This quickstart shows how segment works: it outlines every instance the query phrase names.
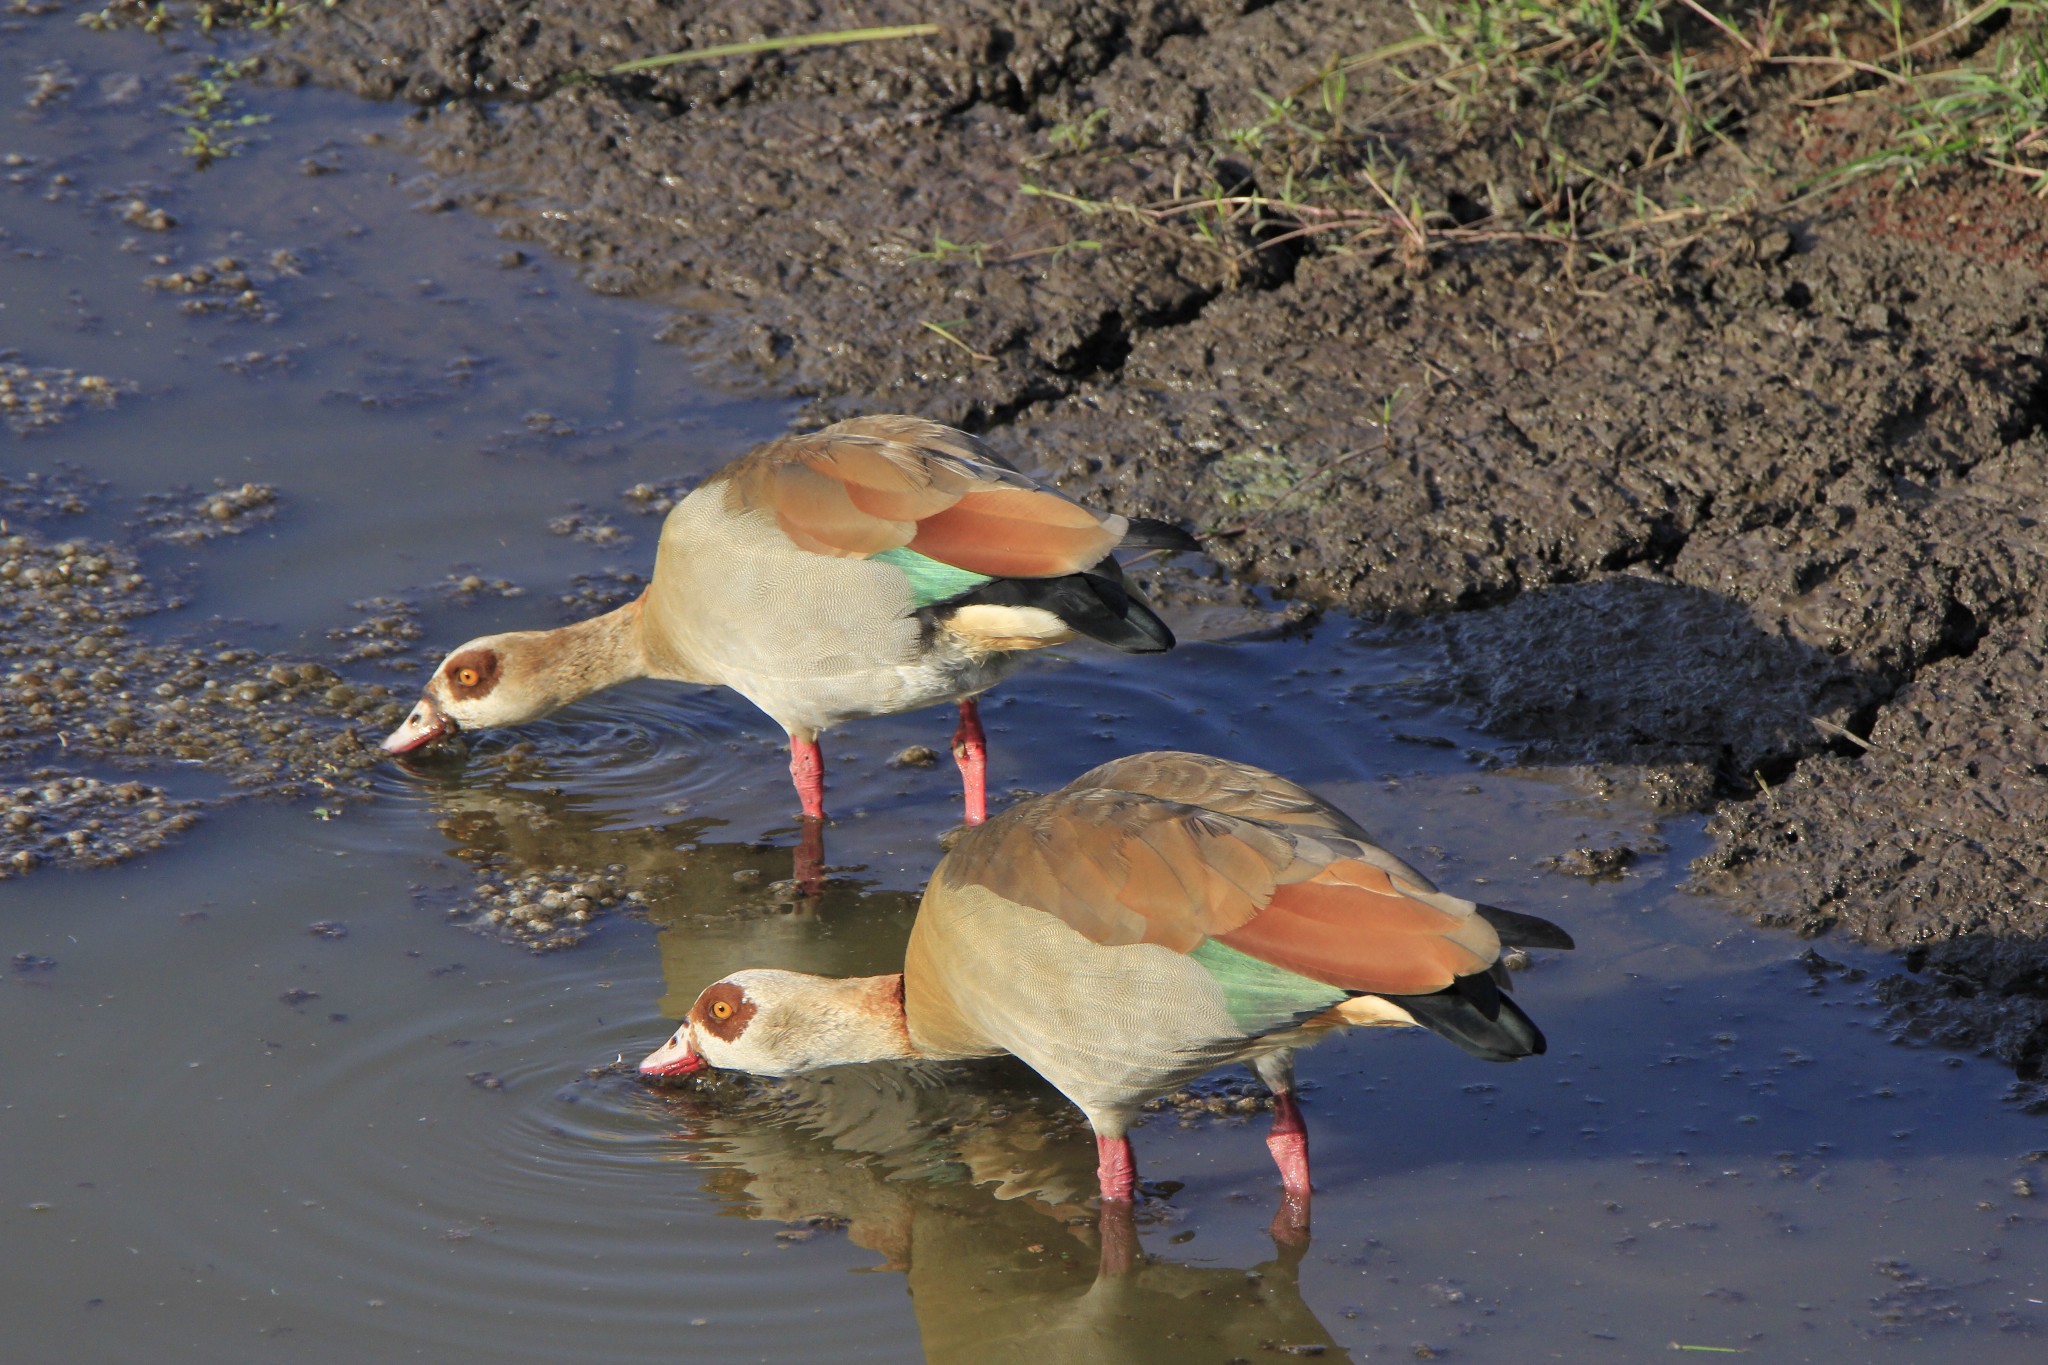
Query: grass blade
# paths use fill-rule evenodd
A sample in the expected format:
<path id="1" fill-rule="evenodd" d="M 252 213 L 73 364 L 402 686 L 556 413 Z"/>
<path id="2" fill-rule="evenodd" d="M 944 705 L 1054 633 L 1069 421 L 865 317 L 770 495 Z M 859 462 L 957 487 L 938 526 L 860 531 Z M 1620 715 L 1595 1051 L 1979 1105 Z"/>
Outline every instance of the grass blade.
<path id="1" fill-rule="evenodd" d="M 613 76 L 660 69 L 671 65 L 824 46 L 834 46 L 932 36 L 942 31 L 940 24 L 925 23 L 832 31 L 753 40 L 665 54 L 623 62 L 606 69 L 603 74 Z"/>

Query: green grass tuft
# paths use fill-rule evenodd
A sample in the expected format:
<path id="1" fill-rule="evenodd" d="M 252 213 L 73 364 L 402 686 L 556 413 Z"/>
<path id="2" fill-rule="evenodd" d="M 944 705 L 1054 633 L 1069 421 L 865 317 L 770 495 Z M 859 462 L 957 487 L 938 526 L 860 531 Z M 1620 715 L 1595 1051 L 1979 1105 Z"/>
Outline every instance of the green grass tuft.
<path id="1" fill-rule="evenodd" d="M 1240 256 L 1290 245 L 1328 251 L 1390 247 L 1417 270 L 1439 251 L 1511 241 L 1565 248 L 1569 261 L 1631 273 L 1670 256 L 1715 226 L 1786 206 L 1859 176 L 1887 176 L 1898 184 L 1969 166 L 2023 179 L 2048 196 L 2048 0 L 1989 0 L 1967 8 L 1953 0 L 1940 18 L 1898 0 L 1720 5 L 1701 0 L 1410 0 L 1414 34 L 1367 52 L 1332 52 L 1293 90 L 1253 92 L 1257 116 L 1218 133 L 1208 149 L 1208 184 L 1149 204 L 1090 199 L 1048 183 L 1055 159 L 1023 191 L 1076 209 L 1178 227 L 1199 243 Z M 1835 163 L 1803 177 L 1755 160 L 1741 130 L 1762 109 L 1813 110 L 1861 102 L 1860 148 L 1843 137 Z M 1055 148 L 1072 151 L 1099 141 L 1088 120 L 1054 129 Z M 1735 171 L 1688 182 L 1678 173 L 1711 154 Z M 1476 162 L 1496 176 L 1476 203 L 1459 179 Z M 1677 186 L 1714 183 L 1717 199 L 1694 200 Z"/>
<path id="2" fill-rule="evenodd" d="M 232 60 L 209 56 L 202 58 L 198 69 L 176 79 L 184 97 L 179 104 L 164 107 L 181 121 L 184 138 L 181 150 L 201 170 L 218 160 L 235 155 L 247 144 L 236 132 L 268 122 L 270 116 L 244 112 L 233 87 L 252 73 L 258 63 L 253 59 Z"/>

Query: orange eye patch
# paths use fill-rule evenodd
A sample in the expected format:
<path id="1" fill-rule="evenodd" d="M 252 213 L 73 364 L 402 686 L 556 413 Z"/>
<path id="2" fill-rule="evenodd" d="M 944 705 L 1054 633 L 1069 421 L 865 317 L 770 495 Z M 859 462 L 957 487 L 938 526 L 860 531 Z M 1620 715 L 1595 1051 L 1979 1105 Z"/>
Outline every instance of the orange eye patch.
<path id="1" fill-rule="evenodd" d="M 693 1008 L 692 1017 L 712 1035 L 729 1042 L 737 1039 L 756 1012 L 755 1004 L 747 999 L 742 988 L 730 982 L 720 982 L 707 989 Z"/>
<path id="2" fill-rule="evenodd" d="M 465 650 L 450 659 L 444 667 L 443 675 L 450 690 L 458 698 L 467 699 L 482 695 L 490 691 L 498 681 L 501 669 L 499 657 L 494 651 L 482 649 Z"/>

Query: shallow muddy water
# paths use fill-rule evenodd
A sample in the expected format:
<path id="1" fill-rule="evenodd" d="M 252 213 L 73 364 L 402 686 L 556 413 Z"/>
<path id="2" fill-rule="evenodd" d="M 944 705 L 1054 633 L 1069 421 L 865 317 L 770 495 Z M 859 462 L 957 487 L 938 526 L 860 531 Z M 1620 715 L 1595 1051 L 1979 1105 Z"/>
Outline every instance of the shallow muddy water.
<path id="1" fill-rule="evenodd" d="M 1352 1035 L 1302 1059 L 1318 1182 L 1311 1244 L 1281 1249 L 1265 1233 L 1279 1194 L 1258 1117 L 1157 1115 L 1137 1133 L 1144 1266 L 1098 1282 L 1086 1130 L 1030 1076 L 996 1065 L 936 1079 L 862 1068 L 795 1085 L 650 1089 L 610 1064 L 642 1054 L 704 983 L 742 964 L 860 973 L 891 968 L 958 797 L 952 768 L 889 765 L 910 744 L 944 745 L 942 712 L 878 720 L 827 741 L 835 882 L 809 912 L 778 896 L 795 833 L 778 731 L 733 695 L 636 685 L 451 761 L 378 770 L 373 800 L 221 809 L 168 849 L 114 869 L 0 881 L 0 1272 L 10 1360 L 864 1360 L 1213 1361 L 1270 1357 L 1633 1360 L 1680 1345 L 1793 1361 L 2036 1360 L 2048 1321 L 2042 1124 L 1999 1105 L 2008 1075 L 1982 1061 L 1892 1045 L 1858 972 L 1877 959 L 1761 934 L 1679 883 L 1703 836 L 1542 776 L 1490 771 L 1468 717 L 1418 700 L 1435 657 L 1341 618 L 1284 638 L 1260 638 L 1237 612 L 1180 613 L 1189 642 L 1162 660 L 1076 650 L 1023 673 L 988 705 L 994 787 L 1042 790 L 1123 751 L 1188 746 L 1269 764 L 1324 792 L 1445 885 L 1568 925 L 1579 951 L 1539 955 L 1518 991 L 1553 1043 L 1549 1057 L 1491 1068 L 1426 1035 Z M 139 498 L 177 484 L 274 483 L 279 511 L 245 536 L 145 556 L 194 600 L 151 627 L 333 657 L 355 601 L 385 594 L 417 603 L 425 655 L 486 629 L 554 622 L 575 575 L 647 565 L 656 529 L 619 492 L 698 475 L 781 427 L 781 404 L 711 392 L 652 338 L 660 310 L 589 296 L 548 260 L 510 262 L 484 221 L 422 210 L 394 111 L 306 93 L 254 93 L 266 124 L 247 153 L 197 176 L 170 159 L 163 58 L 146 39 L 37 27 L 0 47 L 0 89 L 62 57 L 76 88 L 0 126 L 27 179 L 0 188 L 0 339 L 32 367 L 68 367 L 137 384 L 118 404 L 2 446 L 7 473 L 72 466 L 112 486 L 46 535 L 112 535 Z M 643 897 L 570 950 L 533 955 L 469 925 L 481 866 L 497 876 L 614 874 Z M 273 322 L 193 312 L 143 279 L 227 254 L 266 263 L 283 250 L 298 264 L 254 270 Z M 1545 869 L 1553 855 L 1627 845 L 1640 854 L 1622 876 L 1596 883 Z M 436 585 L 470 572 L 526 590 L 454 603 Z M 577 505 L 631 542 L 550 532 Z M 136 196 L 179 219 L 162 233 L 122 221 Z M 218 778 L 158 768 L 148 779 L 210 796 Z"/>

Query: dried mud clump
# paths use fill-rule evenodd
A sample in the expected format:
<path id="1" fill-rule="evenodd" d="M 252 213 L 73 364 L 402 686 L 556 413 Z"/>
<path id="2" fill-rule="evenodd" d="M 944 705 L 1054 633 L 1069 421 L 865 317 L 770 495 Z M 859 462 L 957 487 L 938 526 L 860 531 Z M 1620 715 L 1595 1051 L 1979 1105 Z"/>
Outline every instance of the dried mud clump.
<path id="1" fill-rule="evenodd" d="M 644 893 L 627 887 L 623 868 L 615 867 L 596 874 L 567 865 L 541 870 L 515 871 L 498 867 L 479 868 L 475 888 L 465 900 L 444 909 L 447 916 L 537 952 L 565 949 L 583 942 L 600 915 L 645 902 Z"/>
<path id="2" fill-rule="evenodd" d="M 1146 1101 L 1141 1107 L 1145 1113 L 1169 1115 L 1176 1118 L 1181 1128 L 1195 1128 L 1210 1120 L 1246 1117 L 1272 1111 L 1273 1097 L 1263 1084 L 1251 1078 L 1233 1075 L 1220 1075 L 1203 1078 L 1169 1094 Z"/>
<path id="3" fill-rule="evenodd" d="M 485 598 L 512 599 L 524 596 L 527 590 L 504 578 L 488 579 L 476 573 L 457 571 L 449 574 L 436 588 L 443 599 L 453 606 L 468 607 Z"/>
<path id="4" fill-rule="evenodd" d="M 637 514 L 664 516 L 691 491 L 695 481 L 677 481 L 658 484 L 638 483 L 622 491 L 619 497 Z"/>
<path id="5" fill-rule="evenodd" d="M 619 547 L 632 543 L 632 536 L 622 531 L 601 513 L 594 513 L 578 504 L 574 504 L 571 511 L 548 522 L 548 530 L 552 535 L 572 537 L 593 545 Z"/>
<path id="6" fill-rule="evenodd" d="M 1887 1257 L 1874 1265 L 1876 1273 L 1893 1283 L 1891 1288 L 1871 1298 L 1872 1323 L 1867 1329 L 1868 1336 L 1881 1340 L 1917 1338 L 1931 1328 L 1961 1325 L 1969 1316 L 1958 1299 L 1954 1287 L 1928 1279 L 1902 1260 Z"/>
<path id="7" fill-rule="evenodd" d="M 345 663 L 372 661 L 384 667 L 402 671 L 417 670 L 420 665 L 409 656 L 413 646 L 423 635 L 415 606 L 403 599 L 380 596 L 351 603 L 351 609 L 363 614 L 363 619 L 353 626 L 332 628 L 328 633 L 329 638 L 348 646 L 339 657 Z"/>
<path id="8" fill-rule="evenodd" d="M 276 489 L 268 484 L 246 483 L 236 487 L 218 480 L 213 493 L 197 494 L 188 489 L 148 495 L 144 501 L 138 525 L 148 529 L 155 538 L 174 545 L 189 546 L 224 536 L 238 536 L 273 517 L 279 504 Z"/>
<path id="9" fill-rule="evenodd" d="M 1542 866 L 1561 875 L 1580 877 L 1595 881 L 1621 878 L 1638 859 L 1637 849 L 1624 845 L 1605 847 L 1583 847 L 1572 849 L 1543 861 Z"/>
<path id="10" fill-rule="evenodd" d="M 21 363 L 14 352 L 0 351 L 0 419 L 17 436 L 53 427 L 87 408 L 111 408 L 122 394 L 135 392 L 135 384 L 61 368 L 37 368 Z"/>
<path id="11" fill-rule="evenodd" d="M 54 472 L 26 471 L 14 476 L 0 474 L 0 515 L 10 520 L 39 521 L 60 517 L 81 515 L 87 511 L 93 498 L 105 490 L 107 484 L 69 467 L 59 466 Z"/>
<path id="12" fill-rule="evenodd" d="M 471 785 L 449 796 L 458 807 L 445 815 L 438 826 L 473 879 L 467 889 L 420 889 L 417 898 L 481 932 L 540 952 L 570 947 L 582 942 L 604 916 L 629 909 L 642 911 L 665 904 L 675 893 L 675 881 L 695 860 L 696 824 L 613 831 L 599 815 L 577 809 L 553 788 L 536 791 L 523 787 L 541 775 L 545 765 L 528 744 L 488 757 L 470 772 Z"/>
<path id="13" fill-rule="evenodd" d="M 147 287 L 181 298 L 180 310 L 193 315 L 219 315 L 266 323 L 277 321 L 282 315 L 264 294 L 257 277 L 242 259 L 225 255 L 207 262 L 189 265 L 145 278 Z"/>
<path id="14" fill-rule="evenodd" d="M 612 610 L 637 597 L 646 589 L 649 579 L 640 572 L 620 567 L 571 575 L 571 590 L 556 597 L 557 615 L 564 620 L 579 620 Z"/>
<path id="15" fill-rule="evenodd" d="M 174 800 L 161 788 L 137 782 L 111 783 L 46 767 L 26 774 L 28 784 L 0 793 L 0 880 L 46 866 L 85 867 L 110 865 L 159 848 L 198 821 L 201 802 Z"/>
<path id="16" fill-rule="evenodd" d="M 141 782 L 108 782 L 71 771 L 84 763 L 147 770 L 193 763 L 225 779 L 237 793 L 294 797 L 354 790 L 380 755 L 357 731 L 396 724 L 404 709 L 383 686 L 357 687 L 321 663 L 278 659 L 217 640 L 208 644 L 145 640 L 129 623 L 173 611 L 177 605 L 146 576 L 134 554 L 119 547 L 80 540 L 57 542 L 18 532 L 0 539 L 0 777 L 0 788 L 16 792 L 5 818 L 12 871 L 63 861 L 105 862 L 155 847 L 191 824 L 206 802 L 167 794 Z"/>

